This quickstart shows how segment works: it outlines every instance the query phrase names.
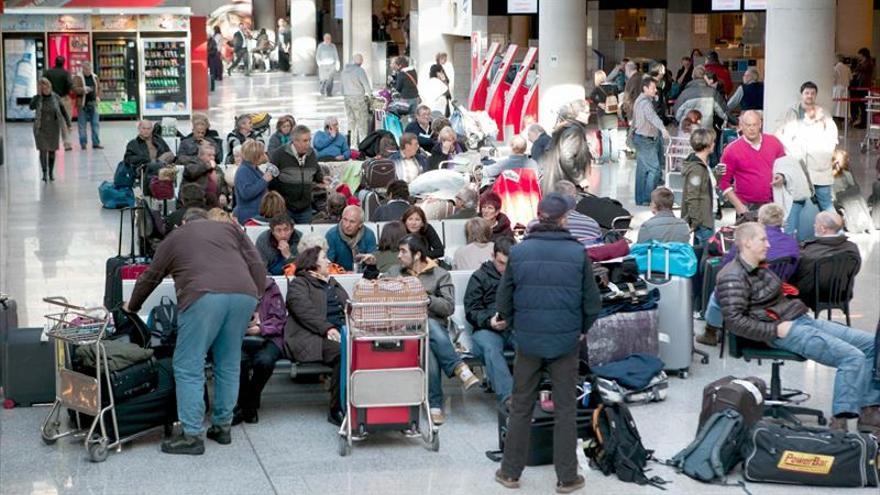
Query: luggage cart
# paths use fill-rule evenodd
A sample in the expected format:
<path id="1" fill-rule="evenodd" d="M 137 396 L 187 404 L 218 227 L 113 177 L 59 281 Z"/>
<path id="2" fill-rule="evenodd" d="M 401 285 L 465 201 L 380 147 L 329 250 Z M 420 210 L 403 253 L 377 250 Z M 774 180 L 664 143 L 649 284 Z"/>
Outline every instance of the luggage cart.
<path id="1" fill-rule="evenodd" d="M 111 315 L 102 308 L 89 308 L 72 305 L 64 297 L 50 297 L 42 299 L 47 303 L 59 307 L 60 311 L 44 315 L 52 328 L 46 334 L 55 341 L 56 371 L 56 400 L 41 426 L 41 436 L 44 444 L 51 445 L 64 436 L 84 436 L 84 445 L 92 462 L 105 461 L 111 448 L 121 450 L 121 445 L 143 435 L 147 431 L 124 438 L 115 433 L 119 431 L 112 388 L 108 385 L 104 391 L 101 383 L 110 385 L 110 370 L 103 339 L 112 333 Z M 95 350 L 95 374 L 91 375 L 75 371 L 72 365 L 73 353 L 78 346 L 93 346 Z M 78 413 L 67 431 L 61 431 L 61 412 L 65 408 L 94 417 L 88 427 L 81 425 Z M 118 438 L 113 440 L 105 418 L 108 414 L 112 423 L 112 435 Z"/>
<path id="2" fill-rule="evenodd" d="M 343 377 L 345 388 L 343 404 L 346 414 L 339 431 L 338 452 L 341 457 L 351 454 L 353 440 L 361 440 L 373 431 L 393 429 L 397 427 L 408 437 L 421 436 L 429 449 L 435 452 L 439 450 L 438 428 L 432 422 L 428 400 L 428 378 L 429 348 L 427 307 L 429 302 L 426 298 L 423 302 L 350 302 L 346 312 L 347 331 L 343 335 L 344 356 Z M 413 345 L 418 346 L 418 358 L 414 366 L 388 367 L 354 367 L 356 349 L 370 349 L 374 352 L 393 352 Z M 387 412 L 393 408 L 415 408 L 415 414 L 411 415 L 407 425 L 401 425 L 395 422 L 393 427 L 378 423 L 373 425 L 368 418 L 371 409 L 378 413 Z M 399 316 L 403 313 L 407 314 L 406 319 Z M 387 317 L 375 317 L 382 313 Z M 392 307 L 401 310 L 395 313 Z"/>
<path id="3" fill-rule="evenodd" d="M 671 136 L 665 151 L 665 164 L 664 179 L 666 187 L 670 189 L 675 195 L 675 204 L 681 206 L 682 202 L 683 186 L 683 181 L 681 173 L 684 160 L 693 152 L 688 137 Z"/>
<path id="4" fill-rule="evenodd" d="M 860 146 L 860 151 L 864 153 L 876 151 L 880 151 L 880 92 L 872 92 L 867 93 L 865 104 L 866 116 L 866 131 L 865 136 Z"/>

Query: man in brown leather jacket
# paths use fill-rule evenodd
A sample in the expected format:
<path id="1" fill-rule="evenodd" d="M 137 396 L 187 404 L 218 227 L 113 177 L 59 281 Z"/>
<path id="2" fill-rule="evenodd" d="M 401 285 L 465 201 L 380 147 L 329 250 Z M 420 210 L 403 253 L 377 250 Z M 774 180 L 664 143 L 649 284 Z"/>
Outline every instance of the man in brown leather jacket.
<path id="1" fill-rule="evenodd" d="M 846 431 L 848 418 L 858 418 L 858 430 L 877 434 L 880 430 L 880 389 L 874 386 L 872 375 L 875 352 L 873 335 L 831 321 L 812 319 L 804 302 L 784 295 L 781 281 L 764 263 L 769 245 L 763 225 L 748 221 L 736 228 L 735 237 L 738 253 L 737 258 L 722 269 L 717 278 L 716 292 L 728 329 L 736 335 L 768 344 L 773 347 L 792 352 L 837 369 L 833 394 L 831 429 Z"/>

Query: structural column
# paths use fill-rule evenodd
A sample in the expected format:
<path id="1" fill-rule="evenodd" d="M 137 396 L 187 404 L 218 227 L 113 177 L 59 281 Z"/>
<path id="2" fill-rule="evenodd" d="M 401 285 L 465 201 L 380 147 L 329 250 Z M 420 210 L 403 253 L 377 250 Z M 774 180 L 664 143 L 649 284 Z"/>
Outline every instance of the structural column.
<path id="1" fill-rule="evenodd" d="M 666 41 L 666 48 L 667 70 L 672 70 L 674 74 L 681 65 L 681 58 L 689 55 L 694 46 L 693 14 L 690 0 L 669 0 L 667 12 L 666 25 L 667 32 Z"/>
<path id="2" fill-rule="evenodd" d="M 372 0 L 346 0 L 343 15 L 343 63 L 349 63 L 354 54 L 361 54 L 364 58 L 363 68 L 370 74 L 372 58 L 371 54 L 372 46 Z"/>
<path id="3" fill-rule="evenodd" d="M 549 129 L 555 124 L 558 111 L 561 106 L 574 100 L 581 100 L 585 99 L 586 59 L 585 55 L 587 26 L 586 17 L 586 3 L 582 0 L 556 0 L 539 2 L 539 68 L 540 82 L 539 105 L 539 122 Z"/>
<path id="4" fill-rule="evenodd" d="M 443 8 L 447 4 L 438 0 L 419 0 L 417 12 L 411 10 L 411 20 L 410 39 L 412 56 L 410 63 L 417 69 L 419 80 L 427 80 L 430 66 L 434 64 L 435 55 L 440 52 L 446 52 L 451 58 L 453 51 L 453 46 L 443 34 L 444 19 L 448 12 Z M 416 6 L 415 1 L 411 5 Z"/>
<path id="5" fill-rule="evenodd" d="M 786 110 L 799 100 L 799 86 L 806 81 L 813 81 L 819 86 L 818 103 L 827 110 L 831 108 L 832 70 L 835 61 L 834 56 L 836 16 L 836 0 L 772 0 L 767 6 L 766 32 L 764 114 L 764 132 L 774 132 Z"/>
<path id="6" fill-rule="evenodd" d="M 291 0 L 291 32 L 292 36 L 291 51 L 291 70 L 294 75 L 314 75 L 317 69 L 315 59 L 317 30 L 316 23 L 316 7 L 315 0 Z"/>

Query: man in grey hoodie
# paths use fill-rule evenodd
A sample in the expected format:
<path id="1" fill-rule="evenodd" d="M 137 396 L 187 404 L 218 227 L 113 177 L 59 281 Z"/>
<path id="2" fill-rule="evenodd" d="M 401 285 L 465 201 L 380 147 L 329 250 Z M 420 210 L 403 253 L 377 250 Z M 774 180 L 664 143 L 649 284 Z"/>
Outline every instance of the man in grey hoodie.
<path id="1" fill-rule="evenodd" d="M 348 127 L 351 133 L 351 143 L 354 147 L 367 136 L 369 114 L 367 103 L 367 99 L 372 87 L 369 79 L 363 67 L 363 56 L 359 53 L 353 55 L 352 61 L 346 65 L 341 74 L 341 81 L 346 113 L 348 120 Z"/>
<path id="2" fill-rule="evenodd" d="M 323 35 L 323 42 L 317 46 L 315 58 L 318 66 L 318 72 L 320 84 L 320 91 L 323 96 L 331 96 L 333 87 L 333 79 L 336 72 L 340 67 L 340 63 L 336 46 L 333 44 L 331 35 L 328 33 Z"/>

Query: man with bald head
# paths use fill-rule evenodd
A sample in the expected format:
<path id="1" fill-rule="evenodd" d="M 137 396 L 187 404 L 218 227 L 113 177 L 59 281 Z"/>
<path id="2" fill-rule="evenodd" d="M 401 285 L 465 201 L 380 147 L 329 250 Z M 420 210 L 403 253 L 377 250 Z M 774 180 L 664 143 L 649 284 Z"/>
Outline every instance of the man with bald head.
<path id="1" fill-rule="evenodd" d="M 493 165 L 487 166 L 483 171 L 484 177 L 494 178 L 509 170 L 525 168 L 537 169 L 538 165 L 536 161 L 526 155 L 527 143 L 525 139 L 520 135 L 514 135 L 509 142 L 512 154 Z"/>
<path id="2" fill-rule="evenodd" d="M 874 336 L 867 332 L 856 330 L 835 322 L 812 318 L 806 305 L 799 299 L 784 296 L 780 279 L 765 264 L 769 243 L 763 226 L 755 222 L 745 222 L 735 230 L 735 240 L 738 251 L 736 259 L 724 267 L 717 276 L 716 294 L 723 312 L 725 325 L 733 334 L 748 339 L 763 342 L 772 347 L 792 352 L 830 367 L 837 368 L 833 394 L 831 430 L 846 431 L 848 419 L 858 418 L 858 430 L 875 434 L 880 433 L 880 389 L 872 385 L 872 370 L 875 357 Z"/>
<path id="3" fill-rule="evenodd" d="M 327 256 L 330 261 L 338 264 L 348 271 L 352 271 L 356 261 L 360 262 L 364 255 L 375 252 L 377 248 L 377 241 L 374 232 L 364 226 L 364 213 L 360 206 L 354 205 L 349 205 L 343 211 L 342 217 L 338 225 L 329 230 L 325 236 L 328 243 L 328 251 Z"/>
<path id="4" fill-rule="evenodd" d="M 799 298 L 810 306 L 815 298 L 814 275 L 817 262 L 821 259 L 830 255 L 845 252 L 853 254 L 859 261 L 857 272 L 860 267 L 861 259 L 858 247 L 843 234 L 843 220 L 836 212 L 822 211 L 816 215 L 814 222 L 815 239 L 806 242 L 802 245 L 800 258 L 797 270 L 790 282 L 799 289 Z"/>
<path id="5" fill-rule="evenodd" d="M 171 153 L 168 145 L 162 137 L 153 133 L 155 122 L 145 119 L 138 122 L 137 130 L 139 134 L 127 144 L 123 160 L 129 165 L 134 166 L 140 166 L 155 161 L 167 153 Z"/>
<path id="6" fill-rule="evenodd" d="M 781 142 L 775 137 L 762 131 L 763 119 L 760 111 L 750 110 L 743 113 L 740 119 L 741 136 L 726 147 L 719 163 L 725 165 L 724 173 L 719 185 L 725 197 L 735 208 L 738 216 L 750 211 L 754 211 L 764 204 L 772 202 L 773 165 L 775 160 L 785 155 L 785 150 Z"/>
<path id="7" fill-rule="evenodd" d="M 368 132 L 368 97 L 371 93 L 372 86 L 366 72 L 363 67 L 363 56 L 358 53 L 353 55 L 352 61 L 345 66 L 340 75 L 346 113 L 348 120 L 348 128 L 351 133 L 351 145 L 356 146 L 365 138 Z"/>

